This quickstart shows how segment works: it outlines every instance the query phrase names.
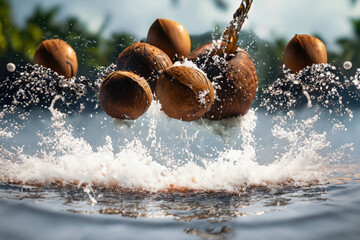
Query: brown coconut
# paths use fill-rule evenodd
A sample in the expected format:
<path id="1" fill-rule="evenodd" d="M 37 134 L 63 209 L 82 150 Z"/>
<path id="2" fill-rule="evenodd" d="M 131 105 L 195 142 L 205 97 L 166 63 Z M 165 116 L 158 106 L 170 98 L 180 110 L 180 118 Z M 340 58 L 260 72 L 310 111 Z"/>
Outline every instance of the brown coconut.
<path id="1" fill-rule="evenodd" d="M 124 119 L 130 119 L 135 120 L 147 111 L 152 101 L 152 93 L 150 87 L 144 78 L 131 72 L 123 71 L 117 71 L 110 74 L 104 79 L 100 86 L 99 99 L 101 106 L 106 113 L 113 118 Z"/>
<path id="2" fill-rule="evenodd" d="M 76 76 L 78 68 L 77 56 L 75 52 L 71 46 L 64 41 L 60 39 L 49 39 L 51 40 L 46 40 L 40 43 L 35 52 L 33 60 L 33 63 L 49 68 L 61 75 L 65 76 L 66 78 L 70 78 Z"/>
<path id="3" fill-rule="evenodd" d="M 152 45 L 157 47 L 162 50 L 174 61 L 184 58 L 188 56 L 191 50 L 191 41 L 188 32 L 184 26 L 177 22 L 168 19 L 164 19 L 158 18 L 151 26 L 148 32 L 147 37 L 147 42 Z"/>
<path id="4" fill-rule="evenodd" d="M 323 42 L 317 38 L 309 35 L 302 34 L 300 35 L 295 35 L 289 42 L 285 48 L 283 56 L 283 62 L 287 68 L 291 69 L 293 72 L 297 72 L 308 66 L 310 66 L 313 64 L 327 63 L 327 53 L 326 48 Z"/>
<path id="5" fill-rule="evenodd" d="M 142 42 L 138 42 L 128 47 L 120 53 L 117 59 L 117 69 L 120 70 L 130 71 L 135 73 L 146 79 L 149 84 L 152 91 L 155 91 L 156 82 L 163 70 L 172 65 L 172 62 L 166 53 L 156 47 L 146 43 Z"/>
<path id="6" fill-rule="evenodd" d="M 209 111 L 205 113 L 204 118 L 213 119 L 217 120 L 244 115 L 245 115 L 251 106 L 256 94 L 258 81 L 255 67 L 250 57 L 245 50 L 238 47 L 230 54 L 227 54 L 226 57 L 217 55 L 222 51 L 216 51 L 217 54 L 213 55 L 209 54 L 212 49 L 212 43 L 207 43 L 197 48 L 189 55 L 188 59 L 196 63 L 207 75 L 209 79 L 213 84 L 216 92 L 216 96 L 214 102 Z M 220 45 L 224 46 L 225 42 Z"/>
<path id="7" fill-rule="evenodd" d="M 198 119 L 208 111 L 214 100 L 214 90 L 212 85 L 204 73 L 196 69 L 184 66 L 174 66 L 165 70 L 162 75 L 158 80 L 155 92 L 158 99 L 161 105 L 162 111 L 167 115 L 172 118 L 188 121 L 192 121 Z"/>

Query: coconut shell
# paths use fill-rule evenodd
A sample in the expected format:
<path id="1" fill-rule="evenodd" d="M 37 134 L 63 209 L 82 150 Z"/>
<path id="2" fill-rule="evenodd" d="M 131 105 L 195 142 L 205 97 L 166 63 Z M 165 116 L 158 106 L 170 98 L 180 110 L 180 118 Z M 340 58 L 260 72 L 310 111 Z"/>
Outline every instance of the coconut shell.
<path id="1" fill-rule="evenodd" d="M 174 66 L 165 70 L 161 77 L 158 80 L 155 92 L 158 99 L 161 105 L 162 111 L 167 115 L 172 118 L 188 121 L 192 121 L 198 119 L 208 111 L 214 100 L 214 90 L 212 84 L 202 72 L 196 69 L 184 66 Z"/>
<path id="2" fill-rule="evenodd" d="M 150 87 L 145 79 L 133 73 L 125 71 L 117 71 L 110 74 L 105 78 L 103 80 L 100 87 L 99 98 L 100 104 L 103 109 L 107 114 L 113 118 L 124 119 L 130 119 L 135 120 L 147 111 L 152 101 L 152 93 Z"/>
<path id="3" fill-rule="evenodd" d="M 45 67 L 49 68 L 61 75 L 65 76 L 66 78 L 70 78 L 76 76 L 78 67 L 77 57 L 75 52 L 71 46 L 64 41 L 60 39 L 49 39 L 51 40 L 46 40 L 41 43 L 37 48 L 34 55 L 33 62 L 35 64 L 41 65 Z"/>
<path id="4" fill-rule="evenodd" d="M 215 55 L 216 56 L 208 56 L 212 48 L 212 43 L 207 43 L 197 48 L 189 55 L 189 59 L 195 62 L 207 75 L 214 86 L 216 96 L 214 102 L 209 111 L 205 113 L 203 117 L 205 118 L 218 120 L 246 114 L 255 98 L 257 89 L 257 76 L 255 67 L 251 59 L 244 49 L 238 48 L 231 54 L 227 55 L 226 58 Z"/>
<path id="5" fill-rule="evenodd" d="M 161 49 L 174 61 L 184 58 L 188 56 L 191 50 L 191 41 L 188 32 L 184 26 L 174 21 L 168 19 L 164 19 L 158 18 L 151 26 L 148 32 L 147 37 L 147 41 L 148 43 Z"/>
<path id="6" fill-rule="evenodd" d="M 117 59 L 117 70 L 131 71 L 145 78 L 153 92 L 155 90 L 156 82 L 163 70 L 172 65 L 172 62 L 166 53 L 156 47 L 146 43 L 142 42 L 138 42 L 128 47 L 120 53 Z"/>
<path id="7" fill-rule="evenodd" d="M 285 48 L 283 58 L 283 62 L 287 68 L 291 69 L 293 72 L 297 72 L 313 64 L 327 63 L 327 53 L 326 48 L 323 42 L 317 38 L 309 35 L 301 34 L 303 35 L 295 35 L 289 42 Z"/>

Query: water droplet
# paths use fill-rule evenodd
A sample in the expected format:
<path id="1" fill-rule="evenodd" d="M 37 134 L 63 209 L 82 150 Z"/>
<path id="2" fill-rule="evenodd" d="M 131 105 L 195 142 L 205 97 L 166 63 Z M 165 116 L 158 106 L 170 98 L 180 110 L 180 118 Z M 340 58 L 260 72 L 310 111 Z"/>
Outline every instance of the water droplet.
<path id="1" fill-rule="evenodd" d="M 14 72 L 16 68 L 15 64 L 13 63 L 8 63 L 7 66 L 7 70 L 10 72 Z"/>
<path id="2" fill-rule="evenodd" d="M 352 67 L 352 62 L 348 61 L 345 61 L 343 64 L 343 68 L 347 70 L 351 69 Z"/>

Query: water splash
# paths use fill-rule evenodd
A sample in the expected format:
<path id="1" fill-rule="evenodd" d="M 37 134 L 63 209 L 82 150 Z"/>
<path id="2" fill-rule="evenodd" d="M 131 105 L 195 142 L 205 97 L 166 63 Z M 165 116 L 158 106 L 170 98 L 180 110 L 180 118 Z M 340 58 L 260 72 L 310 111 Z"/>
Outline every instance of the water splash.
<path id="1" fill-rule="evenodd" d="M 15 153 L 17 161 L 2 159 L 1 164 L 1 175 L 3 180 L 11 183 L 37 185 L 53 185 L 64 186 L 68 185 L 85 186 L 92 186 L 150 191 L 183 191 L 187 190 L 210 191 L 241 191 L 249 187 L 263 186 L 274 187 L 288 184 L 298 186 L 324 182 L 325 178 L 322 163 L 327 162 L 316 152 L 328 146 L 323 136 L 315 134 L 308 140 L 302 130 L 296 133 L 303 134 L 294 139 L 294 132 L 289 132 L 276 126 L 273 131 L 278 138 L 287 139 L 291 143 L 284 154 L 269 165 L 260 164 L 256 158 L 256 141 L 253 135 L 257 119 L 255 112 L 251 111 L 244 117 L 233 120 L 239 133 L 234 138 L 241 142 L 240 147 L 236 145 L 231 149 L 231 144 L 226 144 L 222 147 L 216 147 L 211 159 L 205 152 L 196 152 L 189 149 L 190 144 L 208 141 L 213 135 L 203 137 L 212 126 L 205 123 L 197 123 L 192 126 L 196 129 L 185 129 L 183 137 L 178 138 L 176 143 L 185 146 L 179 154 L 173 154 L 174 150 L 173 145 L 165 143 L 170 139 L 161 140 L 169 133 L 166 129 L 165 134 L 161 134 L 164 120 L 173 128 L 178 125 L 178 121 L 168 119 L 160 114 L 158 106 L 151 107 L 148 118 L 143 119 L 143 126 L 149 121 L 154 125 L 149 125 L 153 134 L 149 136 L 148 141 L 134 137 L 116 150 L 113 140 L 109 135 L 105 137 L 107 143 L 95 149 L 84 139 L 74 137 L 74 128 L 66 122 L 66 116 L 53 108 L 55 101 L 61 98 L 57 96 L 49 109 L 52 113 L 53 121 L 48 133 L 40 134 L 42 151 L 35 155 L 28 155 L 20 151 Z M 137 136 L 141 130 L 132 128 L 131 131 Z M 199 133 L 186 135 L 195 130 Z M 306 127 L 311 128 L 313 120 Z M 157 122 L 150 121 L 157 117 Z M 311 145 L 312 152 L 308 151 Z"/>
<path id="2" fill-rule="evenodd" d="M 350 70 L 352 67 L 352 62 L 350 61 L 345 61 L 343 64 L 343 68 L 346 70 Z"/>
<path id="3" fill-rule="evenodd" d="M 310 108 L 316 103 L 318 105 L 340 116 L 347 114 L 351 119 L 352 113 L 351 108 L 359 103 L 360 97 L 358 89 L 358 85 L 360 69 L 358 69 L 354 77 L 349 78 L 343 75 L 336 67 L 329 64 L 315 64 L 309 66 L 297 73 L 293 73 L 284 66 L 283 69 L 282 75 L 266 88 L 262 97 L 263 100 L 260 105 L 261 107 L 265 107 L 267 111 L 271 113 L 279 111 L 286 111 L 300 107 L 305 104 Z"/>
<path id="4" fill-rule="evenodd" d="M 7 101 L 0 116 L 1 125 L 1 138 L 6 142 L 23 134 L 21 129 L 31 128 L 28 124 L 29 117 L 40 113 L 30 110 L 36 107 L 50 112 L 51 121 L 44 121 L 45 129 L 36 125 L 39 129 L 33 137 L 38 146 L 38 151 L 29 151 L 29 146 L 0 144 L 0 180 L 8 183 L 47 186 L 71 186 L 82 187 L 96 200 L 91 190 L 94 186 L 135 191 L 165 192 L 172 191 L 222 191 L 237 192 L 256 187 L 276 188 L 284 186 L 306 186 L 326 183 L 332 173 L 331 164 L 344 156 L 344 152 L 355 146 L 346 144 L 334 150 L 326 132 L 316 130 L 315 126 L 322 118 L 321 113 L 317 112 L 311 117 L 297 118 L 294 109 L 304 100 L 308 107 L 314 108 L 319 105 L 338 114 L 347 114 L 351 118 L 351 108 L 344 99 L 344 91 L 352 91 L 355 100 L 358 93 L 356 84 L 360 71 L 350 79 L 344 78 L 332 65 L 314 65 L 295 75 L 284 69 L 284 74 L 264 91 L 270 96 L 262 101 L 260 110 L 265 108 L 269 114 L 280 110 L 285 111 L 285 115 L 274 114 L 266 141 L 272 141 L 265 158 L 261 153 L 261 145 L 263 141 L 257 134 L 257 130 L 264 122 L 258 123 L 259 111 L 252 110 L 245 116 L 227 120 L 215 121 L 201 119 L 190 123 L 171 119 L 161 112 L 159 103 L 154 102 L 146 113 L 136 121 L 120 120 L 111 121 L 101 113 L 96 112 L 97 99 L 96 94 L 102 77 L 114 70 L 114 65 L 99 70 L 96 75 L 97 81 L 93 84 L 88 83 L 86 78 L 64 79 L 53 74 L 51 70 L 36 66 L 26 65 L 13 82 L 7 79 L 1 87 L 12 90 L 1 97 Z M 337 120 L 333 125 L 333 132 L 345 131 L 345 124 Z M 79 128 L 71 121 L 79 116 L 85 119 L 89 116 L 84 125 Z M 17 120 L 11 121 L 9 116 L 18 116 L 26 114 L 20 129 Z M 91 132 L 104 143 L 93 144 L 93 137 L 83 137 Z M 80 111 L 82 105 L 91 106 L 88 112 Z"/>

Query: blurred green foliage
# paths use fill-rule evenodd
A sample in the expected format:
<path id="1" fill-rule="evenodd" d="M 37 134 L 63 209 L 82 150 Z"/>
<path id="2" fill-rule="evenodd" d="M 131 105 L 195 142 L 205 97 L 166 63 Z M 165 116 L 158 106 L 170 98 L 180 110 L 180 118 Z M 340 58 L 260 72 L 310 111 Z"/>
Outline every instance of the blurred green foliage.
<path id="1" fill-rule="evenodd" d="M 108 23 L 108 18 L 98 32 L 94 33 L 87 31 L 85 26 L 75 17 L 70 17 L 60 22 L 55 19 L 61 8 L 57 7 L 46 10 L 38 6 L 30 17 L 26 21 L 23 27 L 16 26 L 12 20 L 11 6 L 8 0 L 0 0 L 0 52 L 1 74 L 7 74 L 4 67 L 9 62 L 13 62 L 19 64 L 31 63 L 35 51 L 40 42 L 46 39 L 57 38 L 63 39 L 71 45 L 77 53 L 79 64 L 79 75 L 89 76 L 93 70 L 101 66 L 107 66 L 115 62 L 119 53 L 128 46 L 136 42 L 135 37 L 128 33 L 114 33 L 110 38 L 103 38 L 103 32 Z M 255 33 L 243 31 L 240 37 L 239 45 L 247 50 L 250 55 L 253 59 L 258 72 L 259 86 L 260 90 L 269 83 L 275 80 L 281 71 L 283 50 L 290 39 L 279 38 L 266 41 L 257 37 Z M 355 67 L 360 67 L 360 18 L 350 20 L 353 30 L 353 36 L 341 38 L 337 40 L 339 51 L 328 51 L 329 62 L 341 69 L 344 61 L 351 61 Z M 192 49 L 202 44 L 219 38 L 225 26 L 221 27 L 217 26 L 213 30 L 200 35 L 191 35 Z M 223 1 L 213 1 L 215 5 L 221 8 L 226 8 Z M 351 70 L 346 72 L 349 75 L 354 73 L 357 68 L 353 67 Z"/>
<path id="2" fill-rule="evenodd" d="M 119 53 L 128 46 L 135 42 L 135 38 L 131 34 L 123 33 L 115 33 L 108 40 L 102 37 L 105 27 L 101 27 L 99 31 L 95 33 L 88 32 L 85 26 L 75 17 L 70 17 L 61 22 L 55 20 L 60 10 L 59 6 L 45 10 L 39 6 L 35 9 L 33 13 L 26 21 L 24 26 L 20 28 L 13 23 L 9 1 L 5 0 L 0 0 L 0 48 L 1 66 L 5 66 L 9 62 L 13 62 L 17 64 L 31 63 L 37 46 L 45 39 L 59 38 L 64 40 L 73 47 L 77 54 L 79 65 L 79 70 L 78 74 L 87 76 L 96 68 L 100 66 L 107 66 L 115 61 Z M 107 24 L 105 20 L 104 26 Z"/>

